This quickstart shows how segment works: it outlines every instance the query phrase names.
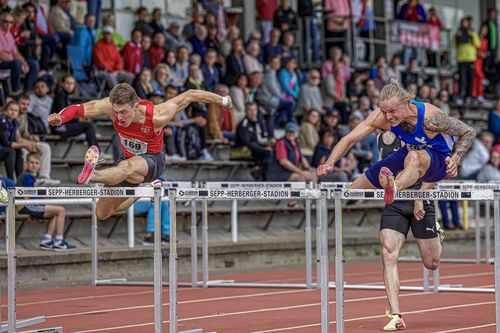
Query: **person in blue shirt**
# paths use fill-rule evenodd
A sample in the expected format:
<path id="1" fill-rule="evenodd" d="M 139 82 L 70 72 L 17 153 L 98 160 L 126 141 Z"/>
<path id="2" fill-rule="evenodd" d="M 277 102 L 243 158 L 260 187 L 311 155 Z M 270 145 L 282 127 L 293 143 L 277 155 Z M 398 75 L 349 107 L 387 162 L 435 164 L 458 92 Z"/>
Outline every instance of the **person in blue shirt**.
<path id="1" fill-rule="evenodd" d="M 94 46 L 96 39 L 97 32 L 95 27 L 96 17 L 92 14 L 85 14 L 85 24 L 77 28 L 76 32 L 74 37 L 73 44 L 78 46 L 82 53 L 83 65 L 88 67 L 92 66 L 92 54 Z"/>
<path id="2" fill-rule="evenodd" d="M 19 210 L 19 214 L 26 214 L 39 219 L 50 219 L 44 238 L 40 241 L 39 248 L 42 250 L 65 251 L 74 249 L 76 247 L 68 243 L 64 238 L 65 210 L 64 206 L 48 205 L 42 205 L 30 204 L 22 206 Z M 17 186 L 28 187 L 36 187 L 38 172 L 40 169 L 40 155 L 37 153 L 28 153 L 26 160 L 26 168 L 17 179 Z M 56 239 L 52 239 L 54 235 Z"/>
<path id="3" fill-rule="evenodd" d="M 363 121 L 339 141 L 326 162 L 318 167 L 318 176 L 324 176 L 332 172 L 336 162 L 342 157 L 357 143 L 378 129 L 392 131 L 399 140 L 403 141 L 406 145 L 401 149 L 371 166 L 358 178 L 353 182 L 351 189 L 365 189 L 384 188 L 384 200 L 388 205 L 393 202 L 398 191 L 408 188 L 420 180 L 425 183 L 438 182 L 447 176 L 454 177 L 458 174 L 458 167 L 469 150 L 476 136 L 476 130 L 455 118 L 449 116 L 433 105 L 414 101 L 415 94 L 402 88 L 396 79 L 391 79 L 391 82 L 382 89 L 379 98 L 380 107 L 375 110 Z"/>

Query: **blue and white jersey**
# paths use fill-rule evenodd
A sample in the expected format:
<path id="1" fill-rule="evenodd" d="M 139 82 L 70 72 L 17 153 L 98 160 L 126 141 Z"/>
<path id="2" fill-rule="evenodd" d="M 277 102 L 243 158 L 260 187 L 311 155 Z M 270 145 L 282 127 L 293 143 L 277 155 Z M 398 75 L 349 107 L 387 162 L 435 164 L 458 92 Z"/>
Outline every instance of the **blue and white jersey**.
<path id="1" fill-rule="evenodd" d="M 411 133 L 406 133 L 399 125 L 397 126 L 391 127 L 391 130 L 399 140 L 403 141 L 407 146 L 409 150 L 421 150 L 426 148 L 430 148 L 438 152 L 448 155 L 450 155 L 456 140 L 456 137 L 441 133 L 438 134 L 432 139 L 427 136 L 424 129 L 425 105 L 420 102 L 412 100 L 411 103 L 417 107 L 418 111 L 418 119 L 414 131 Z"/>

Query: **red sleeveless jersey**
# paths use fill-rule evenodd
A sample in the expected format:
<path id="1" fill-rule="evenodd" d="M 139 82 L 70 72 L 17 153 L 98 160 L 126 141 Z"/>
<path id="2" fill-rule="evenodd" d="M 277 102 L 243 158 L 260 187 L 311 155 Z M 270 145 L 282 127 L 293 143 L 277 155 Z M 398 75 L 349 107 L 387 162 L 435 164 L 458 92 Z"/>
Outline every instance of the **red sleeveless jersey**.
<path id="1" fill-rule="evenodd" d="M 146 153 L 149 154 L 156 154 L 162 152 L 163 148 L 163 130 L 160 130 L 159 133 L 155 133 L 153 121 L 154 105 L 149 101 L 140 99 L 139 104 L 146 106 L 145 116 L 145 120 L 143 124 L 135 123 L 133 122 L 127 127 L 120 126 L 117 119 L 113 122 L 114 127 L 118 134 L 120 140 L 120 144 L 123 155 L 127 158 Z"/>

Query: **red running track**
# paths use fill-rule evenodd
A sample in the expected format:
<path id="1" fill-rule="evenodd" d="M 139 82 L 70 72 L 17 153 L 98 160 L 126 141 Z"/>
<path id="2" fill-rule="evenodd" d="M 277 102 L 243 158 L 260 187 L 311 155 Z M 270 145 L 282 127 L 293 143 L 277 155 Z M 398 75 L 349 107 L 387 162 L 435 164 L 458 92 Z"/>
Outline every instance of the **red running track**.
<path id="1" fill-rule="evenodd" d="M 254 333 L 259 332 L 320 332 L 320 290 L 308 290 L 276 288 L 178 288 L 179 331 L 201 327 L 206 332 Z M 18 292 L 17 317 L 21 319 L 41 315 L 47 316 L 46 323 L 31 328 L 62 326 L 65 332 L 110 332 L 131 333 L 154 332 L 153 287 L 115 286 L 104 286 L 94 287 L 87 286 Z M 401 292 L 401 309 L 409 331 L 443 333 L 474 331 L 484 333 L 495 332 L 495 305 L 494 294 Z M 388 320 L 385 316 L 386 300 L 384 291 L 345 290 L 345 322 L 346 332 L 380 332 Z M 493 287 L 494 281 L 493 267 L 489 265 L 463 264 L 442 264 L 440 284 L 459 284 L 470 287 Z M 235 279 L 240 282 L 275 282 L 304 283 L 304 269 L 282 269 L 271 271 L 211 276 L 215 279 Z M 345 283 L 383 284 L 381 267 L 380 263 L 350 264 L 345 266 Z M 422 285 L 422 271 L 420 263 L 400 263 L 401 285 Z M 330 309 L 331 331 L 335 333 L 335 289 L 330 291 Z M 168 288 L 164 288 L 164 332 L 168 332 Z M 5 294 L 2 303 L 2 318 L 6 320 L 7 310 Z M 330 280 L 334 280 L 333 269 L 330 273 Z"/>

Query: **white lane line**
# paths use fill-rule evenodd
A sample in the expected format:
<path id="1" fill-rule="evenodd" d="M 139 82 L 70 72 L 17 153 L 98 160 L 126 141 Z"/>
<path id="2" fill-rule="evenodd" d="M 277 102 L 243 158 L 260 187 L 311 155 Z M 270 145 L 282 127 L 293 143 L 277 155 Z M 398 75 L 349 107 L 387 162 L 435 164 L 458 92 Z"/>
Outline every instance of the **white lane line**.
<path id="1" fill-rule="evenodd" d="M 470 330 L 473 330 L 481 328 L 491 327 L 497 325 L 494 323 L 490 324 L 487 324 L 478 326 L 474 326 L 461 328 L 449 330 L 436 332 L 434 333 L 445 333 L 458 332 Z"/>
<path id="2" fill-rule="evenodd" d="M 465 304 L 450 306 L 425 309 L 413 311 L 404 312 L 401 314 L 406 315 L 417 314 L 430 312 L 461 308 L 467 307 L 480 306 L 494 304 L 496 302 L 492 301 L 490 302 L 486 302 Z M 256 331 L 251 333 L 261 333 L 280 332 L 290 330 L 302 329 L 307 328 L 321 326 L 321 323 L 314 324 L 304 325 L 298 326 L 281 328 L 262 331 Z M 384 318 L 387 315 L 376 315 L 372 316 L 360 317 L 347 319 L 343 322 L 351 322 L 372 319 Z M 335 324 L 337 321 L 332 321 L 328 324 Z M 448 332 L 453 332 L 452 330 Z"/>

